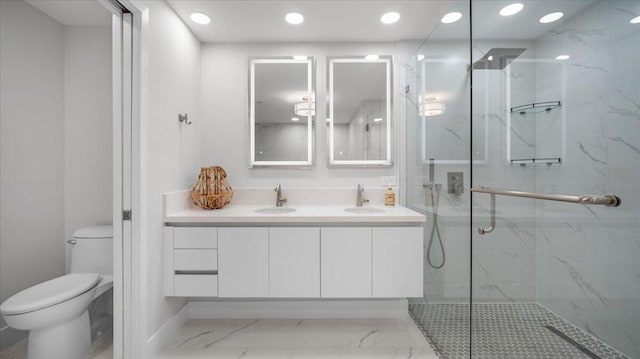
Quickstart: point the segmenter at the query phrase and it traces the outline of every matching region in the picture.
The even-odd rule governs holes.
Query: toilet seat
[[[0,305],[0,312],[4,315],[16,315],[23,314],[39,310],[56,305],[74,298],[92,289],[97,285],[101,278],[100,274],[94,273],[73,273],[47,281],[26,289],[16,294],[8,299]]]

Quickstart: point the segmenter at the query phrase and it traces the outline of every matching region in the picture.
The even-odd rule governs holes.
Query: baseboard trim
[[[147,353],[150,353],[149,357],[153,358],[162,351],[169,341],[179,334],[181,329],[189,318],[189,303],[186,303],[181,309],[164,323],[147,341]]]
[[[11,347],[28,336],[28,331],[23,331],[12,328],[8,326],[4,326],[6,327],[0,328],[0,351],[3,351]]]

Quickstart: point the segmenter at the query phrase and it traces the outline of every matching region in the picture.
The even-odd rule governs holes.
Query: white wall
[[[163,193],[190,188],[196,180],[201,162],[201,133],[204,120],[199,116],[200,86],[200,43],[164,1],[135,1],[135,5],[146,14],[142,27],[143,55],[142,74],[142,187],[143,191],[142,238],[142,252],[147,263],[139,263],[145,273],[140,290],[142,305],[146,312],[147,323],[140,323],[149,337],[187,302],[183,299],[172,299],[164,297],[162,259]],[[193,124],[189,126],[178,123],[178,113],[187,113]]]
[[[0,193],[1,200],[0,219],[0,302],[19,291],[38,283],[64,274],[64,62],[64,27],[22,1],[4,0],[0,2]],[[9,329],[0,331],[0,345],[10,344]],[[4,321],[0,320],[0,329],[5,327]]]
[[[396,176],[398,172],[397,162],[392,168],[328,168],[327,128],[325,124],[326,102],[326,56],[379,54],[397,56],[397,43],[334,43],[260,44],[253,43],[241,44],[213,43],[204,45],[202,57],[202,128],[204,138],[202,166],[217,165],[224,167],[229,176],[229,182],[233,187],[270,186],[280,182],[284,187],[342,186],[351,187],[358,183],[378,187],[382,185],[381,176]],[[316,92],[317,110],[315,132],[315,167],[308,170],[275,168],[249,169],[249,129],[247,108],[248,90],[247,58],[251,56],[262,57],[300,55],[314,56],[316,60]],[[392,134],[393,142],[392,156],[395,160],[399,144],[395,129]],[[393,129],[399,116],[394,116]],[[394,64],[394,74],[398,66]]]
[[[112,58],[111,28],[106,26],[65,27],[65,121],[64,125],[65,137],[65,199],[64,203],[65,227],[65,239],[70,239],[74,231],[83,226],[112,223],[113,184],[112,137]],[[67,260],[67,271],[70,262]],[[67,245],[67,258],[69,250]]]

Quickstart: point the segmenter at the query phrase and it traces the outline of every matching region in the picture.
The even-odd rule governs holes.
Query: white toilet
[[[109,225],[79,228],[68,242],[71,246],[71,273],[39,284],[15,294],[0,305],[0,313],[9,326],[21,330],[29,330],[28,349],[28,359],[85,359],[91,345],[91,332],[88,308],[91,302],[113,286],[113,227]]]

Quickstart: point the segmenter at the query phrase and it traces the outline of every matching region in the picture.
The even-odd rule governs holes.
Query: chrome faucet
[[[274,189],[274,190],[277,194],[276,195],[276,207],[282,207],[283,203],[287,202],[287,199],[282,197],[282,193],[281,186],[280,184],[277,184]]]
[[[363,193],[364,195],[364,188],[363,184],[358,184],[357,186],[357,190],[356,207],[362,207],[364,203],[368,203],[370,201],[369,200],[364,198]]]

